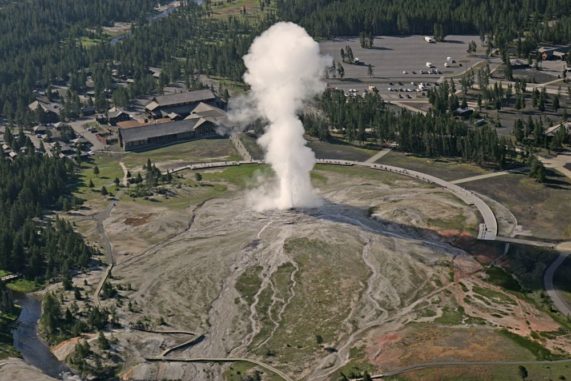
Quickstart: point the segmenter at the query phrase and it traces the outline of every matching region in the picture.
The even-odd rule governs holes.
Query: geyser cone
[[[325,91],[325,84],[322,80],[325,70],[331,63],[331,58],[320,54],[318,45],[307,33],[304,29],[292,23],[281,22],[274,25],[254,40],[249,52],[244,58],[245,65],[247,69],[244,79],[251,89],[246,104],[253,105],[254,110],[233,110],[235,119],[244,119],[244,115],[252,116],[252,112],[268,122],[265,133],[258,141],[265,151],[265,161],[271,165],[278,178],[278,185],[268,192],[256,196],[254,208],[259,209],[305,207],[315,207],[321,203],[311,187],[310,173],[316,161],[314,153],[307,147],[303,137],[304,129],[298,115],[306,101]]]

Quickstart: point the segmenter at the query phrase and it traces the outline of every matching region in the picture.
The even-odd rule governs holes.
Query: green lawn
[[[314,171],[327,177],[327,172],[331,172],[341,174],[347,176],[351,176],[380,181],[388,185],[394,185],[398,181],[404,181],[415,182],[415,187],[422,188],[433,188],[433,185],[423,182],[417,181],[409,177],[388,172],[360,166],[343,166],[324,164],[316,164]]]
[[[464,187],[490,197],[506,206],[515,216],[524,230],[530,230],[534,237],[541,239],[556,239],[567,240],[571,239],[571,184],[562,177],[550,177],[551,183],[541,184],[525,175],[515,174],[509,174],[501,176],[462,184]]]
[[[473,291],[477,294],[486,298],[496,303],[503,304],[515,305],[516,303],[512,298],[504,294],[491,289],[482,287],[474,286]]]
[[[34,281],[23,279],[18,279],[13,281],[12,281],[7,284],[7,287],[13,291],[22,293],[26,293],[33,292],[39,290],[42,286],[41,284]]]
[[[123,161],[128,168],[133,172],[141,171],[143,166],[149,158],[153,163],[158,164],[164,163],[167,166],[174,167],[191,163],[204,162],[242,160],[229,139],[200,139],[172,145],[143,152],[129,152],[124,154]]]
[[[122,181],[123,177],[123,172],[119,164],[120,159],[118,157],[104,154],[99,154],[94,157],[93,163],[82,163],[80,175],[80,183],[75,193],[77,197],[89,200],[100,197],[102,197],[99,192],[104,185],[109,192],[113,192],[115,187],[114,183],[115,177]],[[94,187],[89,189],[88,185],[90,180],[94,183]],[[96,165],[99,170],[99,174],[97,175],[93,172]]]
[[[212,171],[207,171],[201,172],[204,181],[213,182],[223,182],[235,185],[241,188],[245,188],[252,185],[255,185],[257,176],[261,176],[265,177],[269,176],[273,176],[273,172],[270,167],[266,165],[248,164],[243,164],[243,165],[228,167],[220,170]]]
[[[84,48],[88,49],[92,47],[96,46],[102,43],[103,42],[99,39],[89,38],[90,37],[82,36],[79,41]]]
[[[419,380],[428,381],[456,381],[460,380],[465,381],[500,380],[521,380],[518,365],[488,365],[486,366],[475,366],[438,368],[407,372],[407,373],[397,376],[384,378],[388,381],[415,381]],[[528,373],[527,381],[538,380],[547,380],[560,381],[571,380],[571,364],[555,364],[535,365],[524,365]]]
[[[407,155],[401,152],[392,151],[378,161],[379,163],[401,167],[425,173],[447,180],[454,180],[489,173],[486,170],[476,165],[468,163],[464,163],[456,159],[442,158],[437,159],[420,157],[411,155]]]
[[[434,320],[435,323],[445,325],[457,325],[461,324],[464,318],[464,311],[462,307],[453,307],[447,306],[443,308],[442,315]]]

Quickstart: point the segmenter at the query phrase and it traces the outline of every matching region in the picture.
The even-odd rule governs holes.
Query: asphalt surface
[[[101,142],[97,138],[94,134],[88,131],[88,130],[82,126],[87,123],[94,122],[96,119],[83,119],[85,120],[80,120],[68,123],[75,132],[78,135],[83,137],[92,144],[92,151],[100,151],[105,150],[106,146]]]
[[[342,63],[345,71],[344,81],[330,77],[327,81],[330,86],[345,89],[353,88],[359,90],[365,89],[370,85],[375,85],[384,94],[398,97],[398,94],[388,92],[388,87],[407,88],[415,88],[409,82],[437,82],[442,75],[454,75],[463,71],[470,66],[485,58],[475,55],[468,55],[466,51],[470,40],[479,43],[479,36],[465,36],[453,35],[447,36],[446,41],[432,44],[427,43],[422,35],[404,37],[386,36],[375,37],[373,49],[361,49],[359,38],[338,38],[321,42],[320,46],[321,52],[330,56],[337,62],[342,62],[340,51],[349,45],[355,57],[360,59],[364,64],[358,65]],[[422,70],[427,70],[426,62],[430,62],[442,71],[441,75],[420,74]],[[458,62],[447,68],[443,67],[448,56]],[[373,76],[368,76],[368,64],[373,65]],[[415,98],[417,94],[407,93]],[[397,84],[402,81],[402,85]]]
[[[570,252],[565,252],[560,254],[554,262],[549,266],[545,272],[544,277],[544,287],[548,295],[557,309],[565,316],[571,316],[571,307],[561,296],[554,284],[554,276],[556,272],[559,267],[567,258]]]

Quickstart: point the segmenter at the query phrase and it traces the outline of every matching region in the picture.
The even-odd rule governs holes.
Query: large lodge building
[[[214,137],[228,125],[225,111],[217,107],[220,102],[209,89],[188,92],[155,97],[145,108],[148,117],[143,121],[131,120],[117,123],[121,147],[127,151],[140,151],[160,146],[193,139]]]

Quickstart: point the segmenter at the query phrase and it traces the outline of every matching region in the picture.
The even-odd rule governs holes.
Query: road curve
[[[178,358],[156,357],[145,358],[146,361],[153,362],[175,362],[198,363],[223,363],[242,362],[246,362],[251,364],[256,365],[281,377],[285,381],[295,381],[284,373],[270,365],[261,362],[253,359],[243,358]]]
[[[571,308],[567,302],[563,299],[554,284],[554,277],[555,273],[559,267],[567,258],[570,252],[560,252],[556,260],[547,268],[544,274],[544,287],[548,295],[552,301],[557,310],[561,312],[563,315],[568,317],[571,316]]]

